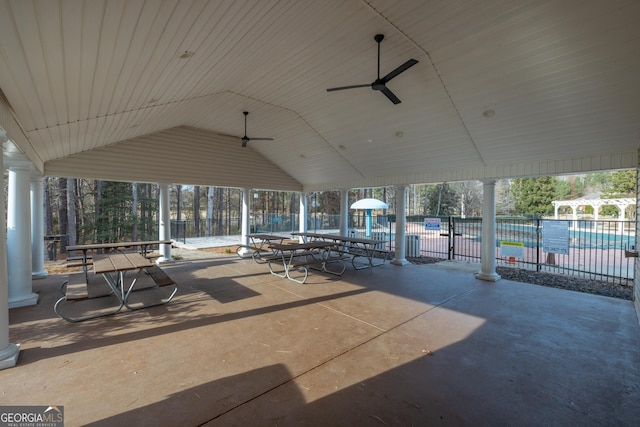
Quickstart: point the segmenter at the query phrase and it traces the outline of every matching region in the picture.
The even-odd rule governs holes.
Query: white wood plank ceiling
[[[41,172],[51,175],[143,181],[169,180],[175,183],[301,190],[314,190],[565,173],[637,167],[640,137],[640,3],[636,0],[443,0],[299,1],[115,0],[0,0],[0,87],[7,101],[0,100],[0,126]],[[420,62],[386,85],[403,101],[395,106],[382,94],[368,87],[327,93],[329,87],[370,83],[376,78],[377,48],[373,36],[382,32],[380,69],[383,76],[412,57]],[[243,111],[248,111],[248,137],[272,137],[275,141],[252,141],[242,150],[239,138],[244,134]]]

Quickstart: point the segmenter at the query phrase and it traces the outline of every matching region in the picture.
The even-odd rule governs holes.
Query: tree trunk
[[[133,182],[132,185],[132,206],[131,210],[132,220],[132,240],[137,242],[138,238],[138,190],[137,183]]]
[[[43,182],[44,190],[44,204],[45,228],[45,235],[53,235],[53,216],[51,202],[51,194],[50,189],[49,190],[51,178],[46,177]]]
[[[95,183],[96,187],[95,198],[95,215],[96,219],[95,226],[95,233],[96,231],[95,240],[99,243],[103,243],[102,235],[99,232],[103,223],[103,217],[102,219],[103,211],[103,205],[102,200],[104,183],[100,180]],[[98,249],[97,253],[102,253],[102,251]]]
[[[77,241],[76,202],[76,191],[75,186],[77,179],[67,179],[67,204],[68,226],[68,234],[67,245],[75,245]]]
[[[223,233],[223,188],[218,188],[216,196],[216,202],[214,208],[217,225],[217,235],[222,235]]]
[[[230,235],[231,217],[231,189],[227,187],[226,192],[226,224],[227,226],[226,235]]]
[[[60,197],[59,212],[58,216],[59,220],[59,234],[62,235],[60,243],[60,253],[66,253],[67,240],[69,232],[67,197],[67,178],[59,178],[58,183]]]
[[[207,194],[207,225],[206,223],[207,231],[207,235],[212,237],[213,233],[213,225],[214,205],[215,191],[215,187],[209,186]]]
[[[180,221],[181,219],[181,195],[182,185],[178,185],[176,186],[177,196],[177,221]]]
[[[194,226],[195,230],[194,231],[197,237],[200,237],[200,186],[194,186],[193,193],[193,210]]]

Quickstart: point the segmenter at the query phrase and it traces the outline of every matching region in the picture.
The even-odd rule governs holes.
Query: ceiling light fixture
[[[403,131],[396,131],[395,134],[395,136],[400,138],[404,136],[404,135]]]
[[[492,109],[488,109],[483,112],[483,116],[486,118],[490,118],[494,116],[495,112],[496,111]]]

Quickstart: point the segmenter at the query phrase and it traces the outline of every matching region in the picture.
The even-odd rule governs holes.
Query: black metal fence
[[[626,284],[634,280],[634,259],[625,255],[635,249],[635,221],[599,220],[579,220],[575,221],[515,218],[497,218],[496,223],[496,261],[499,266],[521,268]],[[406,218],[406,257],[429,257],[447,260],[462,260],[479,262],[481,257],[482,218],[438,217],[410,216]],[[363,215],[354,215],[349,217],[349,233],[358,236],[386,240],[389,250],[395,250],[395,215],[373,216],[369,223]],[[221,226],[219,222],[208,227],[204,219],[199,226],[201,231],[196,233],[195,221],[172,221],[172,238],[178,240],[194,237],[240,235],[241,218],[227,218]],[[286,233],[299,230],[299,217],[295,214],[263,214],[251,218],[251,232]],[[567,225],[568,241],[565,253],[545,252],[543,235],[545,223],[549,226],[560,221]],[[307,215],[307,230],[317,232],[337,233],[339,229],[339,216],[316,213]],[[518,248],[519,256],[505,255],[507,246]]]
[[[634,279],[634,258],[626,256],[635,248],[635,221],[597,220],[562,220],[507,218],[497,218],[496,223],[496,257],[497,265],[531,269],[535,270],[627,284]],[[446,217],[440,219],[440,230],[435,227],[428,228],[423,217],[420,221],[407,219],[407,236],[418,236],[418,256],[427,256],[453,260],[481,260],[482,218],[466,218]],[[550,231],[555,223],[566,227],[568,241],[561,251],[545,252],[545,223]],[[415,255],[417,249],[410,244],[411,237],[407,237],[407,255]],[[518,248],[516,256],[511,249]]]
[[[242,222],[240,217],[228,217],[220,219],[215,219],[209,222],[204,219],[200,220],[197,225],[195,220],[171,220],[171,236],[174,240],[185,242],[187,238],[202,237],[229,236],[237,235],[241,233]],[[297,214],[280,214],[267,213],[255,216],[252,216],[250,222],[250,233],[285,233],[299,230],[299,218]],[[323,219],[318,219],[319,223],[322,223]],[[309,221],[314,220],[311,217]]]

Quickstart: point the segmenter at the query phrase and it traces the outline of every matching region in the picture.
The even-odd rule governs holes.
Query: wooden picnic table
[[[89,298],[89,276],[79,273],[70,276],[66,286],[66,291],[64,296],[58,300],[54,306],[54,310],[59,317],[70,322],[75,322],[112,315],[121,311],[123,307],[134,310],[165,304],[171,301],[177,291],[177,285],[162,269],[140,253],[133,252],[129,253],[119,252],[95,256],[93,260],[93,269],[95,274],[102,276],[110,288],[110,292],[95,296]],[[144,273],[149,274],[155,283],[155,287],[174,286],[168,296],[159,302],[130,304],[129,298],[138,280]],[[108,311],[100,311],[81,316],[69,314],[66,308],[69,302],[74,303],[91,298],[103,297],[115,294],[119,302],[116,307]],[[135,272],[133,277],[127,283],[126,272]],[[90,277],[95,280],[95,275]]]
[[[88,253],[90,251],[109,250],[114,249],[118,250],[140,247],[140,252],[143,256],[148,257],[149,249],[152,246],[166,244],[172,244],[171,240],[156,240],[154,241],[135,241],[121,242],[99,243],[67,246],[67,251],[72,252],[81,251],[83,256],[79,257],[71,256],[66,260],[71,261],[77,260],[82,268],[86,276],[88,273],[89,258]],[[71,266],[79,266],[73,264]]]
[[[337,249],[341,254],[351,256],[352,264],[355,269],[360,269],[369,268],[381,265],[385,262],[389,252],[383,247],[387,244],[385,240],[379,240],[332,234],[315,233],[311,232],[292,232],[292,236],[301,236],[304,240],[317,241],[324,241],[333,242],[339,245]],[[357,258],[365,258],[367,262],[364,264],[357,262]],[[382,255],[382,261],[375,262],[376,255]]]

